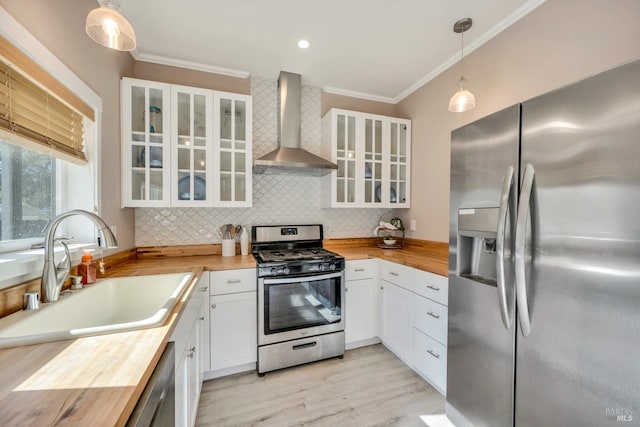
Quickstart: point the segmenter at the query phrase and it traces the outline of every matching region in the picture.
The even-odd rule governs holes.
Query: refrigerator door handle
[[[525,168],[518,209],[517,218],[515,245],[515,264],[516,286],[516,296],[518,307],[518,313],[523,337],[529,336],[531,329],[531,325],[527,293],[525,259],[527,222],[530,214],[531,197],[532,193],[535,176],[535,171],[533,165],[527,164]]]
[[[507,217],[508,212],[513,216],[515,207],[510,204],[515,197],[513,193],[514,185],[514,167],[510,165],[505,174],[501,193],[499,210],[498,215],[498,221],[496,245],[496,260],[497,282],[499,305],[503,323],[506,329],[510,329],[511,321],[510,311],[508,305],[506,286],[505,267],[505,261],[504,256],[506,235]],[[511,223],[513,225],[513,217]]]

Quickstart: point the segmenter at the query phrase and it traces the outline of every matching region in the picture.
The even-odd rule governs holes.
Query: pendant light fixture
[[[88,14],[85,27],[87,33],[93,40],[102,45],[114,49],[124,51],[130,51],[136,48],[136,39],[134,31],[129,22],[122,16],[118,10],[120,6],[120,0],[99,0],[100,7],[93,10]]]
[[[454,33],[461,33],[461,76],[458,82],[458,89],[454,95],[450,98],[448,110],[451,112],[463,112],[471,110],[475,107],[475,97],[466,87],[466,80],[463,75],[464,71],[463,61],[464,57],[463,50],[464,40],[463,33],[472,27],[472,18],[463,18],[455,23],[453,27]]]

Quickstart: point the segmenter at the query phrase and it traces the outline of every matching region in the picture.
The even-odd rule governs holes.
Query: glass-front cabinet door
[[[122,145],[122,207],[142,207],[193,206],[250,207],[252,203],[252,100],[251,96],[129,78],[123,78],[121,83]]]
[[[369,118],[364,118],[365,129],[364,136],[364,203],[371,206],[376,205],[381,206],[383,202],[382,198],[383,184],[383,169],[384,165],[383,158],[383,123],[381,119]]]
[[[385,116],[337,109],[332,109],[322,118],[322,153],[324,157],[336,163],[339,168],[322,178],[322,207],[391,208],[410,208],[410,166],[411,124],[410,120],[393,118]]]
[[[348,111],[332,109],[323,120],[322,128],[323,148],[322,155],[338,165],[338,169],[324,176],[322,182],[323,192],[322,207],[356,207],[360,203],[358,191],[361,172],[357,171],[361,169],[362,145],[357,143],[358,130],[356,128],[359,121],[356,113],[352,113]]]
[[[395,119],[390,122],[389,132],[390,140],[389,171],[388,196],[388,202],[391,207],[408,207],[410,203],[409,197],[410,191],[410,145],[409,141],[411,132],[410,122],[406,120]]]
[[[214,171],[217,187],[214,191],[215,204],[219,206],[240,207],[250,207],[252,203],[252,96],[215,91],[214,96],[214,144],[215,150]]]
[[[336,157],[338,167],[336,185],[337,189],[336,196],[337,203],[354,204],[356,201],[356,158],[359,153],[356,144],[356,117],[349,115],[338,114],[337,119],[337,146]]]
[[[122,207],[170,206],[170,195],[169,173],[170,167],[170,122],[169,118],[170,104],[170,85],[142,80],[125,78],[122,82],[122,162],[123,166],[122,181]]]
[[[213,152],[214,148],[213,139],[213,92],[209,90],[173,85],[171,89],[171,105],[173,113],[171,119],[172,133],[171,206],[213,206]]]

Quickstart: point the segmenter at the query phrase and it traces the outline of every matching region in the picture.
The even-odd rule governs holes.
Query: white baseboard
[[[381,341],[378,337],[374,337],[372,338],[358,341],[347,343],[345,345],[345,349],[348,350],[377,344],[381,343]]]
[[[222,377],[244,372],[252,371],[256,371],[256,363],[255,362],[236,366],[212,371],[204,372],[203,376],[204,381]]]

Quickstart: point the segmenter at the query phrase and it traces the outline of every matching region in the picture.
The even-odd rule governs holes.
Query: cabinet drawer
[[[413,311],[414,327],[444,345],[447,345],[447,322],[448,308],[440,304],[426,298],[418,297],[413,298]]]
[[[445,306],[448,306],[448,278],[430,273],[429,272],[419,271],[420,274],[416,276],[414,281],[411,284],[411,290],[416,293],[439,303]]]
[[[354,260],[346,262],[345,273],[345,278],[347,281],[374,278],[376,275],[376,260],[372,259],[366,259],[362,260]]]
[[[422,375],[444,394],[446,394],[447,358],[447,348],[414,328],[413,333],[413,355],[414,369]]]
[[[381,261],[381,266],[380,271],[381,275],[381,279],[397,285],[411,291],[413,291],[412,283],[419,281],[419,275],[421,271],[416,269],[399,264],[387,261]]]
[[[210,285],[211,295],[219,295],[244,292],[256,291],[257,288],[256,269],[240,269],[238,270],[227,270],[210,272]]]

